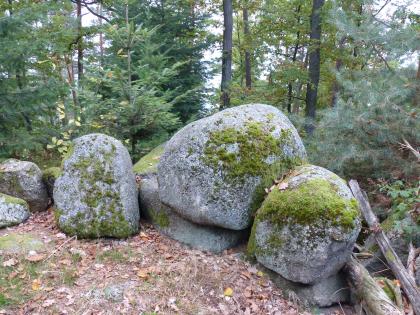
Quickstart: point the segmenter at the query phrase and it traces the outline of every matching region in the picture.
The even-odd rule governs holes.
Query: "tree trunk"
[[[343,52],[343,48],[346,38],[342,37],[339,42],[339,47],[338,45],[339,52],[339,56],[336,61],[335,70],[337,74],[340,70],[343,64],[341,57],[340,57]],[[336,107],[337,103],[338,95],[340,90],[340,86],[337,80],[338,79],[335,79],[333,85],[332,92],[331,107]]]
[[[221,109],[229,107],[230,103],[229,87],[231,82],[232,74],[232,44],[233,22],[233,15],[232,0],[223,0],[224,29],[223,36],[223,41],[222,64],[222,77],[221,84],[222,100]]]
[[[385,292],[369,274],[365,268],[352,257],[349,262],[346,263],[345,270],[348,275],[348,279],[353,292],[365,311],[369,315],[404,315],[390,299]]]
[[[312,12],[310,21],[311,31],[310,36],[309,59],[309,81],[307,85],[306,102],[306,117],[309,119],[306,124],[305,128],[308,134],[312,134],[314,129],[313,122],[316,115],[316,108],[318,87],[320,75],[320,50],[321,28],[321,11],[324,4],[324,0],[313,0]]]
[[[249,42],[250,38],[249,25],[248,8],[245,6],[243,9],[243,19],[244,27],[245,47],[245,79],[246,87],[247,89],[251,89],[252,85],[251,70],[251,58],[249,48]]]
[[[287,108],[288,114],[292,112],[292,96],[293,89],[292,82],[288,82],[288,97]],[[292,63],[295,63],[297,58],[297,53],[299,49],[300,39],[300,31],[297,31],[296,36],[296,41],[293,52],[292,59]],[[297,15],[297,23],[299,26],[300,22],[300,16],[299,14],[301,10],[301,5],[299,5],[296,10]]]
[[[356,180],[350,180],[349,185],[355,197],[359,203],[360,209],[368,225],[374,233],[375,239],[387,261],[389,267],[400,282],[403,289],[412,305],[415,314],[420,315],[420,292],[413,277],[408,273],[404,266],[392,247],[388,238],[382,230],[380,226],[377,218],[371,209],[370,205],[365,194],[362,193]]]
[[[78,74],[78,81],[80,86],[80,83],[83,78],[83,58],[84,54],[83,49],[83,44],[82,23],[82,15],[81,13],[82,9],[82,5],[81,0],[77,0],[77,17],[78,25],[77,29],[78,35],[77,50],[78,60],[77,58]]]

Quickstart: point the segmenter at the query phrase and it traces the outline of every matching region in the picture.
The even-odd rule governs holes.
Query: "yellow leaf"
[[[233,289],[229,287],[225,289],[224,292],[224,296],[226,296],[231,297],[233,294]]]
[[[35,279],[34,281],[33,279],[32,286],[32,290],[36,291],[40,290],[41,286],[41,281],[39,279]]]
[[[76,120],[75,125],[79,127],[81,126],[81,123],[78,121],[77,122]]]
[[[59,146],[60,145],[64,142],[63,141],[62,139],[59,139],[56,144]]]
[[[257,274],[258,277],[263,277],[264,273],[262,271],[258,271]]]

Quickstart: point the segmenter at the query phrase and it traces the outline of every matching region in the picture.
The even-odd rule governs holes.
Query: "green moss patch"
[[[312,179],[301,184],[295,188],[283,190],[275,189],[268,195],[257,215],[257,220],[267,220],[274,224],[281,226],[285,224],[316,225],[322,225],[329,224],[333,226],[339,226],[348,229],[354,228],[356,219],[359,215],[358,205],[355,199],[348,200],[338,195],[335,186],[325,179]]]
[[[149,211],[150,213],[151,218],[152,222],[160,227],[164,228],[169,226],[170,224],[170,220],[167,214],[163,211],[156,211],[152,209],[152,210]]]
[[[246,123],[243,129],[227,128],[215,131],[210,134],[209,139],[205,145],[202,160],[208,165],[216,169],[221,168],[224,173],[229,177],[234,179],[241,178],[245,176],[261,176],[270,165],[267,161],[268,158],[273,157],[284,156],[282,149],[283,145],[291,143],[291,137],[290,130],[282,130],[281,136],[277,138],[271,135],[275,128],[273,125],[251,121]]]
[[[161,155],[163,154],[164,150],[165,144],[161,144],[140,159],[133,167],[134,174],[135,173],[140,174],[153,173],[157,172],[157,165],[159,161]]]
[[[60,167],[51,167],[49,168],[44,170],[43,173],[42,178],[44,181],[48,181],[52,179],[54,180],[58,178],[61,175],[62,171]]]
[[[33,234],[18,234],[13,232],[5,235],[0,236],[0,250],[1,250],[7,253],[23,253],[32,250],[38,251],[44,248],[45,246],[41,239],[36,238]]]
[[[22,199],[10,196],[6,194],[0,193],[0,198],[4,199],[6,203],[12,204],[16,204],[24,206],[28,208],[30,208],[29,207],[26,201]]]

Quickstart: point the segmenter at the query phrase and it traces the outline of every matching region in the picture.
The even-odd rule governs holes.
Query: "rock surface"
[[[63,162],[63,168],[61,176],[56,180],[54,187],[54,197],[58,226],[66,233],[84,238],[109,237],[124,238],[138,232],[139,218],[138,195],[131,161],[128,151],[117,139],[101,134],[90,134],[74,140],[74,145],[68,156]]]
[[[284,278],[280,275],[274,272],[267,270],[270,277],[277,287],[281,288],[285,295],[291,298],[295,295],[303,305],[310,307],[314,306],[323,307],[327,307],[336,304],[350,302],[350,292],[345,275],[341,272],[338,273],[313,284],[304,284],[293,282]]]
[[[340,270],[350,256],[361,227],[360,222],[360,216],[357,204],[345,182],[332,172],[317,166],[306,165],[297,168],[271,191],[258,211],[256,215],[252,233],[248,246],[249,251],[254,254],[260,263],[291,281],[308,284],[317,282],[335,274]]]
[[[0,228],[16,225],[21,223],[26,220],[29,216],[29,206],[24,200],[0,193]]]
[[[166,205],[162,204],[159,199],[158,184],[155,173],[141,176],[139,192],[140,192],[140,207],[142,215],[148,219],[159,231],[173,239],[197,249],[219,253],[238,244],[242,240],[244,240],[249,233],[249,230],[241,231],[231,230],[215,227],[199,225],[189,221],[183,218]]]
[[[14,159],[9,159],[0,164],[0,192],[11,196],[25,200],[29,205],[30,211],[34,212],[46,210],[48,203],[48,197],[46,188],[42,180],[42,172],[36,164],[26,161],[21,161]]]
[[[153,173],[153,174],[157,173],[157,165],[160,159],[160,158],[164,151],[165,145],[167,143],[162,143],[140,159],[133,167],[133,170],[135,174],[149,174]]]
[[[252,221],[252,216],[264,194],[262,184],[264,180],[276,178],[280,172],[290,169],[292,165],[301,164],[306,158],[306,153],[300,137],[292,124],[282,112],[272,106],[259,104],[249,104],[228,109],[192,123],[178,131],[168,142],[158,165],[159,194],[162,201],[184,217],[198,224],[210,225],[237,230],[248,228]]]

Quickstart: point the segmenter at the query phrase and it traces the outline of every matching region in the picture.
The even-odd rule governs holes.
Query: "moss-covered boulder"
[[[121,142],[111,137],[101,134],[90,134],[74,140],[73,146],[63,164],[63,169],[61,175],[55,182],[53,195],[54,197],[57,222],[61,230],[68,234],[84,238],[108,237],[125,238],[137,232],[139,224],[139,212],[137,190],[134,174],[132,170],[132,163],[128,152]]]
[[[248,246],[249,252],[254,255],[260,263],[291,281],[303,283],[313,283],[337,273],[350,257],[353,247],[361,228],[359,211],[357,203],[345,182],[335,174],[321,167],[307,165],[296,169],[275,187],[270,192],[257,212]]]
[[[306,154],[303,144],[294,126],[282,112],[272,106],[259,104],[253,104],[230,108],[203,119],[194,122],[181,129],[167,143],[158,165],[159,194],[162,201],[184,217],[198,224],[212,225],[230,229],[241,230],[250,226],[253,214],[264,195],[264,181],[276,178],[278,174],[305,160]]]
[[[61,174],[61,168],[59,167],[51,167],[44,170],[43,170],[42,174],[42,178],[45,185],[47,189],[48,196],[52,199],[53,195],[54,184],[56,180]]]
[[[29,216],[29,208],[28,204],[24,200],[0,193],[0,228],[16,225],[21,223],[26,220]]]
[[[46,210],[48,203],[48,199],[47,190],[42,180],[42,172],[36,164],[26,161],[21,161],[14,159],[9,159],[0,164],[0,192],[11,196],[25,200],[29,204],[30,212],[36,212]]]
[[[135,174],[148,174],[157,173],[157,165],[160,159],[160,158],[164,151],[165,143],[162,143],[140,159],[133,167],[133,170]]]
[[[248,230],[239,231],[201,225],[192,222],[185,219],[175,212],[169,207],[161,203],[159,198],[157,178],[155,174],[142,175],[139,188],[140,208],[142,215],[152,223],[156,229],[171,238],[195,248],[218,253],[224,250],[235,246],[241,241],[245,240],[248,234]]]

